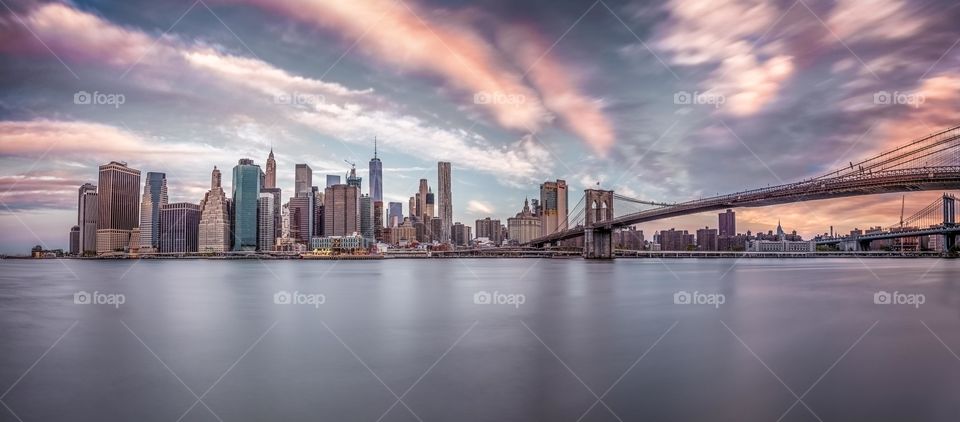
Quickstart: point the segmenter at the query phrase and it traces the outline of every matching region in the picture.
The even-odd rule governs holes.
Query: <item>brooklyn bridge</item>
[[[617,194],[613,190],[588,189],[568,214],[567,220],[554,232],[532,240],[526,245],[539,247],[558,245],[561,241],[582,237],[583,257],[593,259],[613,258],[613,230],[631,225],[679,216],[739,207],[760,207],[779,204],[885,193],[956,189],[960,187],[960,126],[955,126],[908,142],[896,148],[819,176],[790,183],[676,203],[666,203],[632,198]],[[950,210],[940,213],[946,217],[939,225],[954,227],[953,200],[948,199]],[[947,235],[949,244],[954,244],[956,233],[951,230]]]

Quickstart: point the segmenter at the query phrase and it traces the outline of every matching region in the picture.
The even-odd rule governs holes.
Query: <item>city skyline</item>
[[[674,1],[663,5],[619,2],[596,4],[561,3],[540,19],[540,7],[479,4],[471,8],[443,2],[410,2],[409,10],[383,4],[374,7],[393,25],[379,26],[359,41],[362,23],[356,16],[335,15],[322,23],[284,6],[237,1],[191,10],[143,4],[119,5],[18,2],[10,6],[23,25],[7,11],[0,48],[9,76],[0,86],[0,137],[3,141],[0,228],[8,234],[0,246],[0,253],[20,252],[39,242],[66,247],[65,233],[76,219],[75,192],[101,164],[120,159],[141,171],[167,173],[171,202],[198,202],[209,188],[205,181],[212,165],[227,170],[244,156],[262,165],[272,146],[276,154],[276,176],[285,200],[293,190],[293,164],[309,163],[317,175],[345,175],[343,160],[366,163],[374,136],[383,162],[383,201],[406,203],[420,178],[432,178],[438,161],[450,161],[455,168],[452,221],[470,222],[489,216],[503,221],[516,214],[525,197],[536,198],[539,183],[564,178],[574,193],[600,183],[626,195],[657,201],[678,201],[805,178],[959,122],[960,79],[955,34],[948,27],[960,14],[959,8],[885,0],[890,14],[866,14],[853,2],[805,7],[788,3],[720,2],[734,13],[709,19],[697,13],[698,1]],[[842,231],[894,222],[899,215],[899,194],[818,202],[815,214],[803,203],[737,211],[740,230],[768,231],[779,219],[808,238],[833,226]],[[409,60],[382,47],[391,39],[411,40],[423,24],[436,31],[431,60]],[[476,67],[509,92],[496,92],[468,77],[457,62],[470,51],[488,59]],[[692,229],[717,223],[706,213],[642,227],[647,233],[673,226]],[[504,12],[518,19],[493,24],[494,38],[477,28]],[[728,31],[730,16],[749,15],[751,24]],[[909,202],[929,203],[938,192],[910,193]],[[319,1],[303,4],[318,16],[330,11]],[[91,25],[104,28],[99,39],[83,31]],[[717,44],[708,46],[689,41],[697,34]],[[723,104],[697,94],[722,93]],[[167,84],[172,75],[186,75],[177,86]],[[556,100],[564,95],[574,99],[565,106]],[[372,180],[362,164],[357,175]],[[249,23],[265,19],[267,30]],[[19,76],[37,83],[14,84]]]

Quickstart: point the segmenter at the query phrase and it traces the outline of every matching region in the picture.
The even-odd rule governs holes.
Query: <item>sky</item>
[[[644,1],[279,0],[57,1],[1,0],[0,31],[0,253],[26,253],[33,244],[66,249],[70,227],[76,223],[77,188],[97,181],[97,166],[116,159],[140,170],[166,172],[171,202],[200,202],[214,165],[224,171],[225,189],[229,191],[229,170],[243,157],[263,166],[272,147],[278,163],[278,183],[287,198],[293,190],[294,164],[307,162],[313,169],[315,184],[322,186],[325,174],[345,174],[354,161],[367,193],[367,167],[376,137],[384,171],[384,200],[406,203],[423,177],[436,189],[437,161],[452,161],[454,220],[466,223],[488,216],[504,220],[520,211],[525,197],[536,198],[540,182],[563,178],[570,186],[572,208],[587,187],[599,185],[630,197],[671,202],[783,183],[821,174],[960,122],[960,3],[952,0],[860,0],[814,1],[692,0]],[[871,196],[738,210],[738,230],[768,231],[778,223],[805,236],[898,222],[902,195]],[[647,236],[659,229],[717,227],[716,212],[643,224]],[[932,202],[941,192],[908,193],[906,213]]]

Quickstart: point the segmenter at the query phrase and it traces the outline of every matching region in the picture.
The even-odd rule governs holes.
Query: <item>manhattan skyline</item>
[[[11,2],[0,23],[4,78],[0,83],[2,156],[0,229],[6,233],[0,253],[21,252],[41,240],[53,247],[65,245],[64,231],[76,222],[76,188],[96,181],[96,166],[119,159],[144,172],[166,173],[171,202],[199,202],[208,189],[210,168],[230,169],[242,157],[263,166],[271,147],[277,159],[277,187],[293,193],[294,163],[308,163],[319,180],[326,174],[343,176],[350,169],[342,160],[356,161],[358,175],[369,180],[365,164],[373,155],[373,138],[383,163],[383,201],[406,203],[423,177],[437,193],[436,161],[452,162],[453,222],[513,216],[545,180],[565,179],[574,193],[597,183],[629,196],[671,202],[804,179],[959,122],[960,87],[958,34],[948,26],[960,16],[960,9],[946,2],[921,3],[882,1],[882,13],[863,13],[863,3],[722,2],[721,12],[702,14],[705,3],[679,0],[662,5],[633,2],[560,3],[548,11],[539,5],[461,4],[440,2],[370,3],[346,13],[324,2],[187,2],[158,6],[136,2],[122,4]],[[767,232],[780,220],[807,238],[834,225],[839,231],[891,223],[900,215],[900,195],[880,195],[738,211],[738,229]],[[710,213],[640,226],[649,233],[659,229],[716,226],[716,215]],[[723,104],[678,104],[677,93],[718,93]],[[876,93],[922,97],[922,103],[877,102]],[[907,203],[926,204],[940,192],[910,193]],[[404,40],[425,48],[387,49],[390,39]],[[122,104],[94,104],[122,94]],[[84,104],[82,93],[100,95]],[[233,189],[227,176],[222,188]],[[89,26],[102,28],[95,37]]]

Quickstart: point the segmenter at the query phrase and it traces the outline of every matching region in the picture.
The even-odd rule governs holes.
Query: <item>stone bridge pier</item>
[[[609,223],[614,218],[614,192],[610,190],[585,189],[585,205],[586,209],[584,227],[583,258],[588,259],[614,259],[613,242],[613,229]]]

